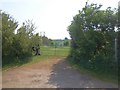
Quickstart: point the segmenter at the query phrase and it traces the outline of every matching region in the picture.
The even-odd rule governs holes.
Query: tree
[[[72,39],[72,44],[71,57],[73,58],[74,62],[78,63],[82,66],[86,68],[91,68],[95,70],[103,70],[100,68],[108,68],[115,67],[115,63],[113,67],[114,59],[114,39],[116,34],[115,33],[115,27],[117,27],[117,13],[116,9],[112,10],[109,6],[106,10],[101,10],[99,9],[103,6],[101,5],[93,4],[89,5],[86,3],[85,7],[81,10],[83,11],[79,11],[79,13],[73,17],[73,20],[71,24],[68,28],[69,33]]]
[[[38,33],[34,35],[33,36],[31,39],[31,44],[32,46],[36,46],[39,45],[37,44],[42,45],[42,37],[39,36],[39,33]]]
[[[29,20],[23,23],[23,25],[18,29],[17,29],[18,25],[18,23],[19,22],[15,21],[15,19],[8,14],[4,12],[2,12],[2,52],[3,66],[7,64],[13,63],[14,62],[18,62],[18,59],[24,61],[23,58],[30,57],[32,54],[32,49],[31,51],[32,45],[31,43],[34,43],[32,39],[33,35],[34,36],[33,32],[35,29],[35,27],[33,23],[31,23],[33,22]],[[15,30],[17,30],[17,31],[16,35],[15,33]],[[40,41],[35,41],[38,42]]]
[[[67,37],[65,37],[64,42],[64,46],[69,46],[69,41]]]
[[[51,44],[51,40],[49,39],[45,36],[44,37],[43,35],[42,40],[43,45],[48,46],[52,45]]]
[[[34,30],[36,29],[33,23],[31,22],[33,21],[27,20],[29,21],[25,21],[23,24],[17,31],[16,37],[14,41],[15,41],[14,44],[18,44],[17,46],[19,47],[17,47],[14,45],[12,46],[15,46],[14,49],[17,53],[17,54],[19,57],[23,57],[29,55],[31,55],[32,54],[31,49],[33,45],[33,44],[37,44],[34,42],[39,42],[38,39],[35,38],[39,36],[38,35],[37,33],[36,36],[36,37],[33,35]]]
[[[13,38],[14,36],[14,32],[18,26],[18,22],[13,19],[15,18],[13,18],[8,14],[7,14],[4,12],[2,12],[2,47],[3,45],[2,50],[2,56],[3,58],[9,56],[13,54],[11,54],[12,52],[11,48],[12,49]]]
[[[118,27],[117,38],[117,42],[118,40],[117,44],[118,48],[117,46],[118,50],[117,48],[118,52],[117,51],[118,55],[118,68],[120,71],[120,65],[119,67],[120,63],[120,6],[119,4],[118,11],[118,15],[117,13],[118,17]],[[118,76],[120,76],[120,72],[118,72]],[[118,79],[119,81],[120,79],[120,78]],[[120,5],[120,2],[119,3]]]
[[[65,36],[65,40],[68,40],[67,36],[66,38]]]

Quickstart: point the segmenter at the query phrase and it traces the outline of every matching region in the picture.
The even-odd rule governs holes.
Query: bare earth
[[[28,65],[19,67],[12,69],[10,69],[7,71],[2,72],[2,87],[5,88],[118,88],[118,85],[115,85],[111,83],[107,83],[99,80],[94,79],[94,78],[87,75],[85,75],[81,74],[78,70],[71,68],[71,67],[68,62],[68,61],[63,58],[60,59],[56,58],[55,59],[47,60],[42,61],[36,64]]]

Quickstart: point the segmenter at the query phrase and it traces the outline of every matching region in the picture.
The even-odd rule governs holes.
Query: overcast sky
[[[84,7],[85,3],[88,0],[0,0],[0,9],[8,13],[19,22],[19,26],[21,26],[22,22],[29,19],[33,21],[37,27],[36,32],[36,33],[45,32],[47,37],[53,39],[64,39],[66,37],[70,38],[68,31],[67,33],[67,28],[70,24],[73,18],[73,16],[77,14],[78,12],[78,10],[80,10]],[[118,1],[120,1],[120,0],[89,0],[89,4],[94,3],[101,4],[103,5],[102,9],[105,9],[110,6],[110,7],[114,8],[118,8]]]

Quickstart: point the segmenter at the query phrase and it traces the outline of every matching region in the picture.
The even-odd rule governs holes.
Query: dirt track
[[[81,74],[80,73],[79,71],[74,69],[70,67],[69,62],[64,59],[58,59],[56,58],[54,59],[42,61],[36,64],[23,66],[5,71],[1,74],[4,76],[2,77],[3,81],[2,79],[3,88],[116,88],[119,86],[110,83],[106,83],[99,80],[97,80],[89,76]]]

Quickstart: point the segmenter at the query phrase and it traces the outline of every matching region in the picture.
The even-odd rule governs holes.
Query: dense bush
[[[37,44],[41,45],[41,36],[40,38],[39,34],[35,34],[32,32],[36,29],[34,24],[29,20],[24,22],[22,26],[19,29],[18,26],[18,22],[12,17],[8,14],[7,14],[4,12],[1,13],[2,17],[2,24],[1,22],[2,26],[2,60],[3,66],[7,64],[14,63],[14,62],[18,62],[18,60],[23,60],[21,61],[26,60],[23,58],[30,57],[32,54],[32,46],[39,45]]]
[[[115,62],[114,53],[114,40],[116,36],[115,27],[117,27],[117,9],[112,10],[109,6],[106,10],[101,10],[101,7],[102,5],[93,4],[89,5],[86,3],[85,7],[81,10],[83,11],[79,11],[79,13],[73,17],[73,20],[71,24],[68,28],[68,30],[72,39],[72,43],[71,48],[72,46],[71,53],[70,57],[71,55],[73,62],[74,62],[85,68],[97,71],[108,72],[112,72],[110,73],[116,72],[117,74],[117,62]]]
[[[32,53],[32,49],[33,45],[34,47],[38,46],[38,43],[41,47],[41,45],[50,46],[50,45],[52,41],[53,40],[49,39],[45,36],[40,36],[39,33],[34,33],[35,28],[36,29],[35,25],[32,20],[28,20],[24,22],[23,23],[18,29],[18,22],[12,17],[8,14],[2,11],[1,10],[2,22],[0,22],[0,26],[2,26],[2,28],[0,28],[0,31],[2,31],[2,66],[4,67],[6,65],[11,64],[15,64],[21,62],[27,62],[25,61],[30,59],[25,59],[31,57],[33,52]]]

